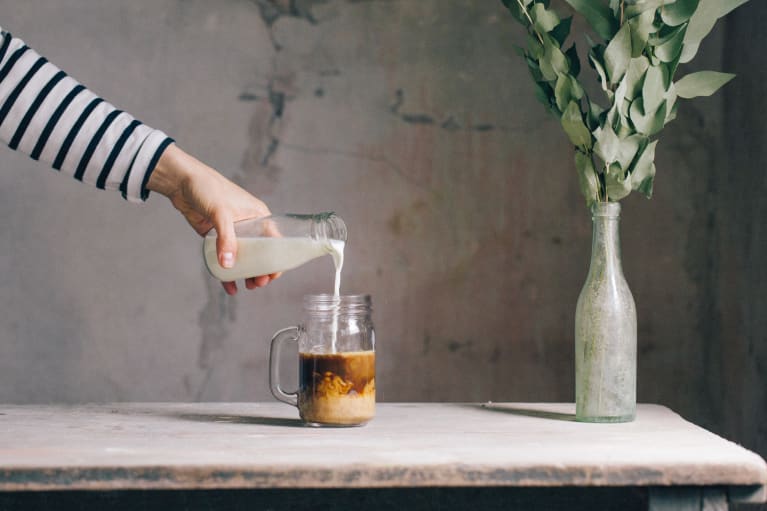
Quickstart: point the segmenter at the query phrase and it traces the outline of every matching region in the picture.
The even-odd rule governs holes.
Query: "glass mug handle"
[[[282,329],[275,333],[271,340],[269,363],[269,382],[271,392],[276,399],[283,402],[297,407],[298,403],[297,392],[285,392],[280,385],[280,379],[279,364],[282,347],[285,341],[290,341],[297,342],[299,338],[299,329],[296,325]]]

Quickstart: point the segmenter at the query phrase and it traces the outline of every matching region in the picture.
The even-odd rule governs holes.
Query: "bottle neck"
[[[620,213],[620,203],[597,203],[592,208],[593,231],[592,236],[592,249],[590,269],[590,274],[622,274],[619,227]]]

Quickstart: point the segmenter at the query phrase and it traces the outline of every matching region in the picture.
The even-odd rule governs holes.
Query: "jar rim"
[[[366,311],[371,309],[371,296],[368,294],[361,294],[339,295],[337,298],[334,294],[324,293],[322,294],[308,294],[304,296],[303,301],[304,309],[311,312],[322,312],[331,311],[337,308],[339,312],[362,311]]]

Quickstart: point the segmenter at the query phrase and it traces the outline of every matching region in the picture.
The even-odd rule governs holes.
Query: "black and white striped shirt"
[[[146,184],[162,152],[173,141],[162,132],[146,126],[129,114],[109,104],[42,57],[22,41],[0,28],[0,138],[12,148],[51,165],[54,169],[101,189],[121,191],[124,198],[134,202],[145,201],[148,195]]]

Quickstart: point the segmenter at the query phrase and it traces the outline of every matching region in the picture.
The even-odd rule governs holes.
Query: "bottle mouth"
[[[371,310],[371,296],[367,294],[343,295],[336,296],[332,294],[315,294],[311,295],[305,295],[303,301],[304,310],[311,313],[319,313],[334,312],[351,314],[352,313],[369,313]]]
[[[616,202],[597,202],[592,205],[591,209],[592,217],[595,218],[599,217],[618,218],[620,215],[621,207],[620,203]]]
[[[333,212],[322,213],[311,215],[313,222],[311,230],[311,234],[314,239],[322,239],[337,240],[347,242],[347,229],[343,220]]]

